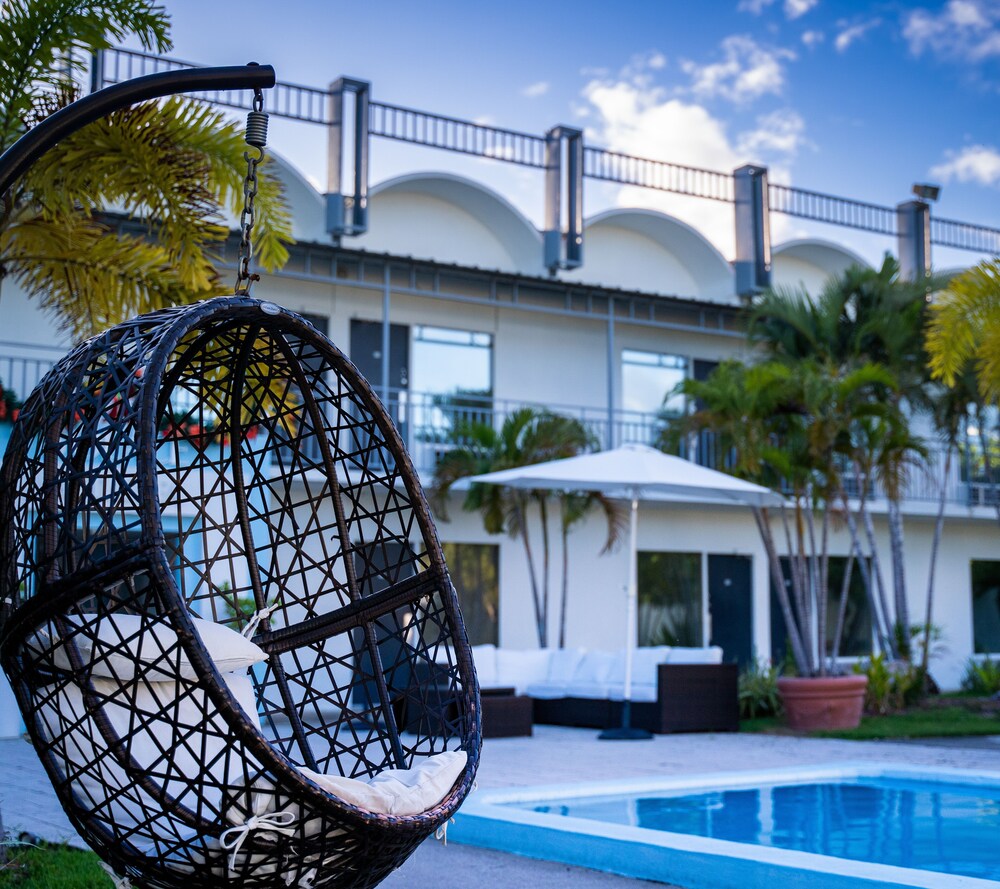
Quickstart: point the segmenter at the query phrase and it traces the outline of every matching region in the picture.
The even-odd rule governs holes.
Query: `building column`
[[[928,203],[918,200],[910,200],[897,205],[897,247],[901,279],[915,281],[925,278],[931,273],[930,215],[930,207]]]
[[[543,233],[544,263],[552,275],[560,269],[578,268],[582,263],[583,227],[583,131],[559,125],[546,132],[545,219],[545,228]],[[564,202],[566,223],[564,231],[563,218]]]
[[[736,285],[738,295],[748,299],[771,286],[771,253],[768,196],[768,181],[767,168],[753,165],[746,165],[734,170],[735,226],[736,256],[735,261]]]
[[[330,84],[328,139],[328,179],[326,199],[326,229],[337,242],[343,235],[358,235],[367,231],[367,211],[369,147],[369,116],[370,82],[342,77]],[[345,114],[345,97],[353,97],[353,114]],[[351,192],[345,194],[345,182]]]

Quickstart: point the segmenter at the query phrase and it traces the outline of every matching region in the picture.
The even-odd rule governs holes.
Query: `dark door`
[[[737,663],[742,668],[750,663],[753,656],[752,633],[752,560],[747,556],[722,555],[708,554],[708,589],[711,632],[710,644],[720,646],[723,651],[723,660],[727,663]]]
[[[381,322],[374,322],[352,319],[350,333],[351,341],[350,348],[352,360],[377,393],[381,394],[383,362],[382,358],[383,342],[383,326]],[[389,389],[394,390],[408,390],[409,342],[409,329],[408,325],[390,324],[389,347]]]

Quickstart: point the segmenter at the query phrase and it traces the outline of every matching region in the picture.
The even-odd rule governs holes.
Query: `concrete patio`
[[[858,742],[740,734],[693,734],[656,736],[652,741],[614,742],[598,741],[596,731],[536,725],[534,737],[486,740],[478,782],[481,789],[619,778],[627,778],[823,764],[861,760],[905,765],[1000,771],[1000,736],[916,742]],[[647,882],[495,852],[428,840],[409,861],[382,885],[391,889],[417,889],[430,886],[451,889],[495,885],[506,887],[595,887],[649,886]],[[13,834],[26,831],[46,839],[80,842],[59,806],[32,748],[23,740],[0,740],[0,761],[4,762],[0,799],[5,826]]]

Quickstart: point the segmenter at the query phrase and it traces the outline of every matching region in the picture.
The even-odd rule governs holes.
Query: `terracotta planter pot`
[[[855,728],[859,725],[862,713],[867,677],[863,675],[822,677],[781,677],[776,681],[784,705],[787,725],[792,729],[806,731],[821,729],[842,729]]]

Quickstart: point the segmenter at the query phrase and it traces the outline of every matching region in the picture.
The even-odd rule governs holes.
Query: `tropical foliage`
[[[912,473],[922,471],[928,448],[911,430],[910,418],[916,410],[934,411],[945,425],[948,449],[954,450],[965,409],[953,392],[928,385],[923,337],[929,283],[902,281],[896,261],[887,256],[879,269],[854,267],[835,277],[814,298],[802,291],[775,290],[764,293],[752,308],[748,334],[758,359],[754,362],[724,361],[707,380],[685,380],[679,388],[698,409],[672,423],[661,444],[674,449],[697,433],[700,443],[711,435],[719,468],[785,492],[788,504],[775,512],[760,507],[755,513],[798,673],[806,676],[836,670],[853,568],[861,574],[879,648],[892,660],[911,654],[901,498]],[[845,525],[852,545],[839,589],[832,589],[829,546],[832,532]],[[887,500],[890,547],[888,565],[882,558],[869,505],[876,483]],[[939,483],[943,506],[944,482],[950,463]]]
[[[227,289],[217,271],[219,248],[228,234],[222,212],[237,212],[243,203],[244,143],[241,130],[215,111],[193,100],[175,98],[121,110],[63,139],[16,182],[0,204],[0,280],[10,275],[77,340],[135,314],[222,293]],[[0,6],[0,151],[7,149],[25,132],[78,97],[78,83],[89,55],[133,35],[146,50],[169,51],[168,19],[163,8],[147,0],[10,0]],[[291,226],[276,179],[260,175],[256,256],[263,268],[271,269],[285,262]],[[102,216],[108,209],[124,212],[126,223],[115,226]]]
[[[506,533],[522,542],[527,561],[538,641],[541,647],[548,646],[550,622],[551,503],[556,499],[562,554],[562,580],[558,621],[558,645],[565,645],[569,579],[568,536],[571,529],[595,506],[602,510],[608,524],[604,552],[616,545],[624,530],[624,514],[614,503],[597,494],[514,489],[475,483],[468,488],[462,508],[481,513],[485,530],[492,534]],[[590,433],[579,421],[553,412],[525,407],[508,414],[498,431],[493,425],[482,421],[456,422],[451,434],[453,445],[439,461],[430,493],[432,507],[442,520],[448,521],[448,500],[453,485],[461,478],[573,456],[593,448],[595,444]],[[541,530],[542,551],[539,565],[532,542],[531,525],[535,517]]]

